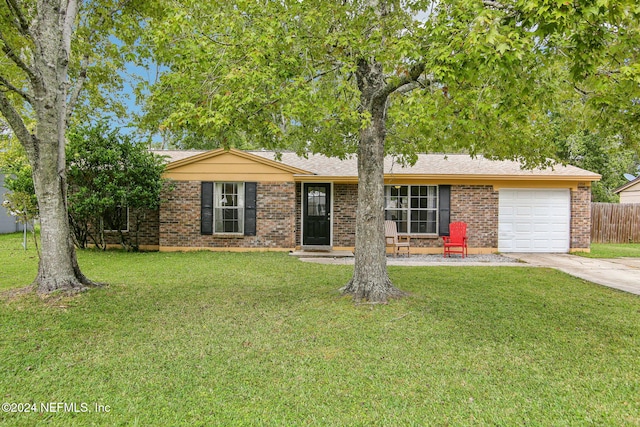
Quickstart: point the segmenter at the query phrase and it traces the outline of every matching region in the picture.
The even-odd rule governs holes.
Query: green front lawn
[[[640,258],[640,244],[636,243],[620,244],[605,244],[591,243],[591,250],[589,253],[583,252],[576,253],[576,255],[592,258],[609,258],[632,257]]]
[[[19,236],[0,236],[0,261],[4,291],[0,300],[0,390],[3,402],[35,403],[38,413],[0,413],[0,425],[204,425],[364,425],[640,425],[640,298],[585,282],[553,270],[517,267],[396,267],[389,270],[394,283],[412,296],[383,306],[355,305],[335,291],[350,278],[351,267],[301,263],[285,254],[79,252],[80,264],[90,278],[111,283],[110,287],[70,297],[11,296],[6,290],[30,282],[35,274],[36,259],[19,251]],[[59,401],[69,406],[53,406],[61,412],[41,412]]]

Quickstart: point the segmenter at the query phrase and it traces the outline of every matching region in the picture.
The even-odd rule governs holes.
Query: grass
[[[351,267],[302,263],[283,254],[173,253],[134,253],[82,251],[78,255],[83,270],[92,278],[112,285],[71,297],[50,297],[43,300],[32,294],[0,299],[0,392],[4,402],[31,403],[58,402],[85,404],[90,412],[0,413],[0,425],[143,425],[288,425],[598,425],[640,425],[640,298],[586,282],[552,270],[516,267],[390,267],[393,283],[413,296],[382,306],[356,306],[335,291],[350,278]],[[36,260],[19,251],[19,236],[0,236],[0,262],[4,289],[28,284],[35,275]],[[110,412],[95,412],[95,404],[109,406]]]
[[[636,243],[620,244],[605,244],[591,243],[591,250],[589,253],[583,252],[576,253],[576,255],[592,258],[609,258],[632,257],[640,258],[640,244]]]

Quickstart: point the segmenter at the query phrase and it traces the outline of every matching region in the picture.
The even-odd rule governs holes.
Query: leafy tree
[[[140,13],[152,10],[155,2],[130,0],[5,0],[0,7],[0,48],[4,52],[0,62],[0,112],[25,150],[32,170],[34,186],[40,210],[42,254],[35,283],[40,293],[61,290],[81,290],[94,284],[83,275],[78,265],[69,227],[67,211],[65,161],[65,133],[75,107],[91,104],[98,111],[103,107],[117,110],[117,103],[109,102],[105,96],[104,85],[117,85],[119,80],[115,70],[125,61],[119,46],[133,44],[140,29]],[[83,108],[86,117],[92,109]],[[118,34],[119,41],[113,37],[114,32]]]
[[[559,88],[555,95],[559,100],[553,110],[549,112],[550,124],[548,133],[558,148],[557,157],[560,161],[578,166],[601,174],[602,180],[592,185],[592,200],[598,202],[618,202],[618,196],[613,194],[613,190],[625,182],[624,173],[634,173],[638,158],[638,151],[640,140],[640,106],[638,102],[640,98],[640,75],[633,77],[627,72],[620,71],[634,63],[639,70],[636,47],[632,49],[629,43],[633,38],[610,37],[607,41],[607,53],[598,66],[582,79]],[[560,63],[553,71],[559,81],[571,81],[566,64]],[[636,40],[640,29],[640,25],[636,21],[635,28]],[[635,27],[624,27],[628,32]]]
[[[8,174],[6,184],[7,188],[13,191],[26,191],[33,194],[33,183],[31,179],[31,170],[24,150],[16,139],[8,133],[0,137],[0,173]]]
[[[640,21],[638,17],[640,10],[636,4],[624,1],[587,3],[583,8],[584,20],[578,26],[573,37],[582,67],[569,92],[562,95],[563,101],[560,109],[555,111],[554,124],[561,123],[565,133],[559,139],[559,159],[602,174],[602,180],[592,185],[592,197],[594,201],[607,202],[618,202],[618,196],[613,194],[613,190],[626,182],[623,173],[635,173],[640,145],[640,48]],[[595,42],[599,44],[595,50],[591,44]]]
[[[638,160],[635,150],[625,147],[620,135],[607,136],[586,131],[581,133],[574,134],[563,140],[560,145],[561,152],[560,156],[569,163],[602,175],[602,179],[592,184],[592,201],[596,202],[615,203],[619,201],[619,196],[613,193],[615,189],[627,182],[624,173],[635,173]]]
[[[550,64],[567,57],[572,77],[581,78],[593,72],[601,58],[590,53],[604,50],[613,23],[627,25],[638,14],[632,1],[607,2],[489,1],[397,1],[371,0],[335,2],[312,1],[248,2],[208,4],[189,0],[175,1],[163,20],[154,22],[146,36],[158,62],[169,70],[152,89],[147,105],[147,125],[179,133],[186,129],[227,146],[238,144],[245,135],[265,148],[320,152],[341,158],[357,153],[359,177],[354,276],[343,290],[358,300],[381,302],[403,293],[392,286],[387,274],[383,230],[383,156],[389,152],[411,162],[417,152],[452,148],[499,158],[517,158],[529,165],[544,164],[556,152],[550,141],[549,111],[555,110],[556,90],[565,83],[552,75]]]
[[[80,247],[86,247],[89,240],[102,249],[106,248],[104,236],[105,222],[110,230],[118,230],[122,246],[129,250],[139,249],[138,235],[141,224],[147,211],[158,209],[163,181],[164,161],[162,157],[149,152],[145,146],[135,143],[129,135],[122,135],[116,130],[109,130],[107,123],[102,122],[94,126],[80,126],[72,129],[69,133],[69,143],[67,147],[67,162],[69,189],[69,215],[75,242]],[[129,225],[113,220],[112,213],[120,209],[129,210]],[[126,235],[122,232],[123,226],[133,226]]]
[[[22,212],[20,218],[22,223],[26,224],[37,218],[39,214],[37,200],[34,192],[33,181],[31,177],[31,170],[30,165],[26,164],[16,165],[10,169],[5,169],[7,174],[4,185],[11,193],[6,195],[9,204],[9,208],[15,212]]]
[[[150,145],[163,149],[170,149],[205,150],[210,150],[223,147],[223,143],[219,140],[203,136],[188,129],[175,129],[171,131],[165,131],[162,126],[159,126],[158,132],[154,131],[153,127],[146,130],[146,133],[159,133],[161,137],[161,143],[154,142]],[[245,136],[240,135],[234,146],[239,149],[250,150],[257,149],[260,147],[253,143]],[[143,127],[138,130],[142,133],[145,133],[144,125],[148,127],[148,120],[143,119],[142,122],[147,124],[142,124]]]

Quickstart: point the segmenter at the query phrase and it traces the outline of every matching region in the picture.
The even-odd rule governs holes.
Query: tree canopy
[[[268,148],[320,152],[340,156],[355,152],[360,127],[369,119],[358,111],[359,95],[355,74],[360,58],[373,59],[382,66],[384,77],[390,87],[407,80],[413,82],[390,94],[386,138],[387,151],[408,154],[417,151],[465,151],[520,159],[533,164],[555,156],[550,139],[548,111],[554,111],[567,101],[556,95],[588,87],[590,103],[615,106],[629,105],[633,79],[637,79],[637,11],[632,1],[579,3],[531,1],[383,2],[364,1],[334,2],[237,2],[212,5],[187,0],[170,3],[174,10],[152,24],[147,41],[157,60],[170,71],[161,76],[146,104],[146,126],[180,134],[186,132],[228,146],[250,141]],[[616,83],[616,92],[626,92],[622,85],[603,78],[606,70],[625,80],[627,101],[604,100],[614,94],[603,87]]]

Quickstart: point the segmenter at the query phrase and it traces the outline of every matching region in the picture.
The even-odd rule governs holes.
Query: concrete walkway
[[[387,256],[387,266],[409,266],[413,267],[420,266],[496,266],[523,267],[528,267],[525,261],[519,262],[515,260],[506,260],[509,262],[488,260],[475,261],[476,256],[471,255],[462,261],[460,258],[442,259],[442,255],[438,255],[438,261],[431,258],[427,258],[418,255],[418,256],[392,258]],[[327,257],[299,257],[300,261],[323,264],[342,265],[354,265],[355,260],[354,257]]]
[[[445,262],[419,256],[407,258],[387,258],[387,265],[412,266],[499,266],[543,267],[557,269],[571,275],[597,284],[640,295],[640,258],[596,259],[567,254],[554,254],[521,253],[517,254],[502,254],[496,258],[507,257],[521,262],[498,262],[494,260],[475,262],[474,255],[464,260],[449,260]],[[332,257],[320,258],[304,258],[300,261],[330,264],[341,264],[354,265],[354,257],[336,258]]]
[[[567,254],[504,254],[533,266],[554,268],[576,277],[598,284],[638,295],[640,295],[640,259],[634,258],[599,259],[589,258]]]

